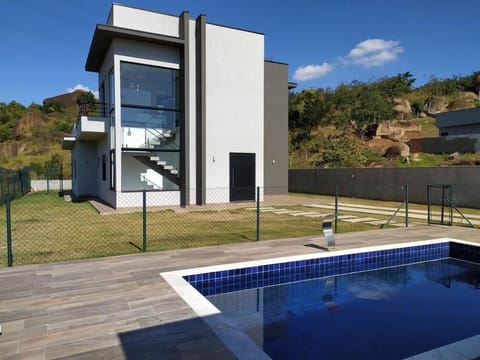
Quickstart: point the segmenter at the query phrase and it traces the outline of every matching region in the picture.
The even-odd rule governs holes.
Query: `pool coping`
[[[184,277],[193,275],[259,266],[307,260],[375,251],[390,250],[450,242],[480,247],[477,243],[447,237],[442,238],[384,245],[360,247],[350,249],[327,251],[323,252],[249,261],[208,266],[165,272],[159,273],[173,289],[213,331],[216,335],[234,355],[237,359],[271,359],[268,355],[251,339],[241,330],[237,327],[234,321],[228,318],[203,295],[188,282]],[[412,356],[416,359],[429,358],[429,354],[435,352],[436,355],[442,349],[449,350],[449,344],[445,346]]]

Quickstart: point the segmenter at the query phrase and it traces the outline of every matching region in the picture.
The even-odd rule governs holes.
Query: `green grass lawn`
[[[132,213],[101,215],[87,202],[74,203],[65,201],[55,193],[48,194],[39,192],[14,200],[11,207],[13,260],[14,265],[62,261],[76,259],[138,253],[142,252],[143,232],[142,212]],[[256,211],[247,208],[227,209],[220,203],[217,210],[178,212],[172,210],[147,212],[147,251],[154,251],[256,241]],[[262,212],[260,216],[260,240],[288,238],[304,236],[322,236],[322,218],[311,218]],[[363,223],[351,223],[339,220],[338,233],[346,232],[379,229],[380,225],[376,226]],[[341,197],[340,202],[396,208],[400,203]],[[333,210],[326,210],[300,205],[276,206],[278,208],[333,214]],[[333,204],[335,199],[331,196],[292,194],[300,198],[304,197],[312,199],[319,204]],[[340,211],[340,216],[345,214],[361,217],[372,217],[387,221],[388,215],[372,215],[350,211]],[[0,245],[0,267],[6,266],[6,240],[1,240]],[[3,204],[3,218],[0,224],[0,238],[6,239],[5,208]],[[426,206],[418,204],[410,204],[410,209],[426,210]],[[465,213],[480,214],[480,210],[462,209]],[[403,218],[398,217],[395,221],[403,223]],[[415,222],[424,222],[417,219],[410,219]]]
[[[13,259],[14,265],[39,263],[137,253],[142,252],[143,231],[142,212],[133,213],[101,215],[87,202],[74,203],[65,201],[55,193],[33,193],[13,201],[11,206]],[[151,212],[147,212],[147,250],[152,251],[207,246],[222,244],[256,241],[256,212],[248,209],[221,209],[221,203],[218,211],[175,212],[171,210]],[[322,236],[321,219],[266,213],[261,213],[260,222],[260,240],[314,235]],[[362,224],[345,224],[340,227],[340,232],[372,229],[376,227]],[[6,266],[6,246],[0,246],[0,266]],[[6,240],[6,227],[4,219],[0,223],[0,236]]]

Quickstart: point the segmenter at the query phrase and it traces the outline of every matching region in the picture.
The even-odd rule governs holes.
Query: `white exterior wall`
[[[87,142],[77,141],[72,151],[72,159],[74,159],[73,165],[72,182],[72,191],[74,196],[97,196],[97,181],[98,177],[97,170],[97,142]]]
[[[112,206],[116,207],[116,202],[115,191],[110,189],[110,150],[115,148],[115,144],[110,144],[110,129],[109,114],[107,113],[105,127],[107,134],[105,138],[98,143],[97,151],[97,155],[101,163],[102,156],[107,155],[107,181],[102,181],[101,167],[98,171],[97,180],[98,197],[102,199]],[[113,55],[113,46],[110,46],[102,64],[99,74],[99,81],[98,88],[100,88],[103,81],[105,84],[105,99],[100,99],[108,106],[109,99],[110,97],[109,74],[114,66]],[[115,77],[117,71],[114,69]],[[111,109],[106,109],[107,112]]]
[[[108,20],[108,24],[119,27],[160,34],[169,36],[178,37],[179,35],[179,18],[175,16],[124,6],[117,4],[113,4],[111,13]]]
[[[180,204],[180,191],[146,191],[146,202],[148,207],[155,206],[171,206]],[[117,208],[133,207],[137,207],[139,208],[143,206],[143,192],[127,192],[121,193],[120,191],[117,195],[116,204]]]
[[[195,57],[196,47],[196,41],[195,30],[196,22],[193,20],[189,20],[189,50],[190,54],[189,73],[190,78],[189,87],[189,103],[187,105],[190,110],[190,118],[185,120],[189,122],[189,151],[187,155],[189,159],[189,178],[190,190],[189,198],[190,204],[196,204],[196,145],[197,147],[196,138],[196,108],[197,110],[196,103],[197,99],[196,94],[196,61]]]
[[[229,152],[256,153],[256,186],[263,186],[264,157],[263,153],[264,81],[264,35],[213,25],[207,23],[206,28],[206,174],[207,202],[229,202],[229,191],[219,191],[220,187],[226,190],[229,186]]]

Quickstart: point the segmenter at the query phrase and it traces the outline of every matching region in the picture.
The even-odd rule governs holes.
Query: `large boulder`
[[[476,91],[480,91],[480,74],[478,74],[475,79],[474,83],[475,85],[475,89]]]
[[[385,154],[387,149],[394,143],[392,140],[381,138],[374,138],[366,143],[366,148],[367,146],[368,151],[381,155]]]
[[[395,98],[394,101],[394,109],[397,113],[401,115],[405,115],[411,113],[411,105],[409,101],[405,99],[397,98]]]
[[[397,158],[399,157],[404,159],[408,161],[410,154],[410,147],[406,144],[402,142],[396,142],[392,144],[386,149],[385,156],[386,158],[391,159]]]
[[[448,104],[445,97],[443,96],[432,96],[426,100],[424,107],[424,109],[427,114],[435,114],[443,112],[445,112],[447,108]]]
[[[401,127],[390,124],[390,122],[383,122],[385,123],[380,123],[377,128],[376,135],[378,137],[380,137],[392,140],[397,141],[403,138],[405,134],[405,130]]]

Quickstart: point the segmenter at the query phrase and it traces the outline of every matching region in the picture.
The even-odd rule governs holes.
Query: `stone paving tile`
[[[336,217],[340,220],[351,219],[355,219],[356,217],[357,216],[349,215],[339,215]]]
[[[364,218],[345,218],[342,220],[348,222],[352,223],[355,223],[371,221],[377,220],[376,218],[366,217]]]
[[[306,214],[301,216],[313,218],[318,218],[322,217],[322,218],[326,216],[326,214],[314,213],[310,213],[312,214]]]
[[[160,272],[193,267],[294,255],[319,253],[325,238],[318,235],[309,237],[225,245],[214,247],[187,249],[50,264],[0,268],[0,323],[4,323],[4,332],[0,337],[0,359],[51,359],[61,357],[75,359],[116,359],[157,358],[161,351],[161,359],[205,359],[234,357],[213,332],[178,296],[160,276]],[[480,230],[461,227],[430,226],[419,225],[413,228],[390,229],[341,234],[336,234],[336,249],[395,243],[449,237],[480,242]],[[178,344],[189,344],[185,348]],[[8,288],[7,294],[2,290]]]

